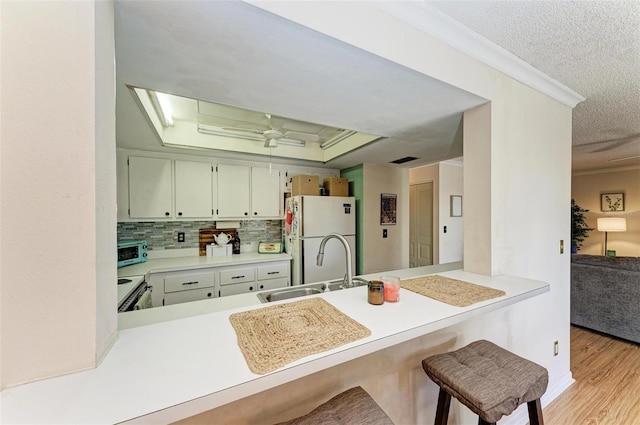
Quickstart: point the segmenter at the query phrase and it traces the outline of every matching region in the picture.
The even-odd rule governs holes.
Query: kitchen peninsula
[[[408,341],[548,292],[549,285],[543,282],[508,276],[487,277],[462,271],[459,264],[422,267],[389,272],[403,279],[437,273],[444,276],[504,291],[506,295],[463,307],[454,307],[406,290],[402,291],[400,302],[376,306],[367,303],[367,287],[359,287],[317,295],[371,331],[370,336],[325,352],[305,357],[271,373],[259,376],[250,371],[237,344],[236,335],[229,321],[230,314],[259,308],[256,294],[244,294],[238,297],[255,298],[249,305],[208,313],[203,311],[195,315],[121,330],[117,341],[102,363],[95,369],[6,389],[2,394],[3,421],[10,423],[114,423],[130,421],[134,423],[166,423],[180,420],[329,368]],[[215,304],[219,298],[148,310],[164,310],[199,303]],[[296,302],[303,298],[269,304]]]

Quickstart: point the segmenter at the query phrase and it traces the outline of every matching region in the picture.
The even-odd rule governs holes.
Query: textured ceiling
[[[499,45],[556,80],[586,97],[586,101],[578,104],[573,113],[573,172],[634,165],[640,165],[640,158],[613,162],[606,161],[640,154],[640,2],[596,1],[449,1],[429,3],[478,34]]]

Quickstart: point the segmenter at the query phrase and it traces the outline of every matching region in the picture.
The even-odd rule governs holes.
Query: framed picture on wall
[[[624,192],[615,192],[613,193],[601,193],[601,211],[606,212],[620,211],[624,211]]]
[[[383,193],[381,196],[381,206],[380,225],[396,225],[397,207],[397,194],[392,194]]]

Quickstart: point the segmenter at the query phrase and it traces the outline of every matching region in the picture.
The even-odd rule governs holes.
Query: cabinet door
[[[262,280],[257,282],[257,289],[258,291],[275,289],[282,288],[290,286],[289,283],[289,277],[279,278],[266,280]]]
[[[224,285],[220,286],[219,292],[219,296],[222,297],[226,296],[233,295],[248,293],[256,291],[256,282],[249,282],[247,283],[241,283],[229,285]]]
[[[211,218],[213,214],[212,209],[212,169],[210,163],[200,162],[183,161],[175,160],[175,204],[176,218]]]
[[[169,218],[173,216],[172,199],[172,164],[170,159],[135,157],[131,156],[129,160],[129,217],[134,218]]]
[[[250,185],[250,171],[248,166],[224,165],[220,164],[217,168],[218,200],[218,217],[223,218],[238,218],[240,217],[249,218],[249,205],[250,199],[249,195]]]
[[[215,296],[215,288],[212,287],[208,288],[198,289],[169,293],[164,295],[164,305],[170,305],[212,298],[216,297]]]
[[[278,217],[281,215],[280,206],[281,195],[280,190],[280,174],[278,169],[271,169],[270,173],[268,168],[251,167],[251,204],[253,217]]]

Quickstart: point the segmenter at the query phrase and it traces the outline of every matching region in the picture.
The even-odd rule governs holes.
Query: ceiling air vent
[[[401,164],[418,159],[418,158],[410,156],[408,156],[389,162],[392,163],[397,164]]]

